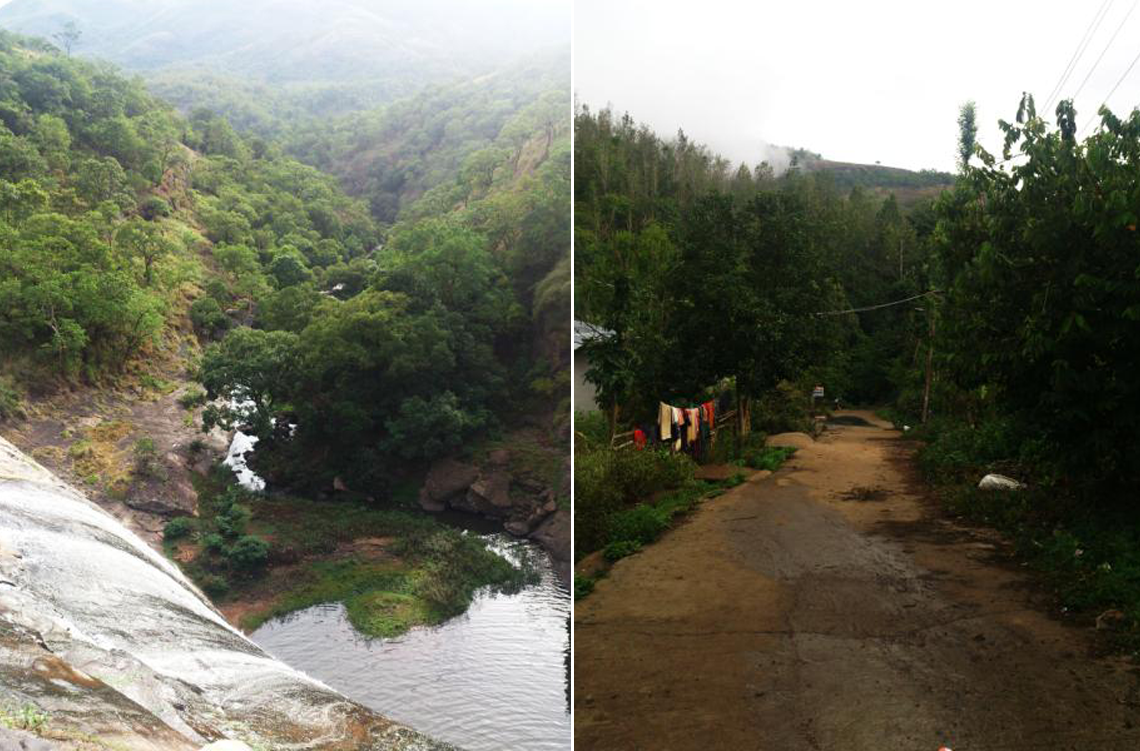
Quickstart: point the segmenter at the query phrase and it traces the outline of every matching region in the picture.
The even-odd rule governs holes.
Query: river
[[[547,554],[535,544],[499,533],[481,535],[499,552],[516,561],[522,554],[530,556],[542,573],[540,583],[511,595],[479,592],[468,612],[436,627],[419,627],[395,639],[367,639],[352,628],[341,603],[315,606],[269,622],[252,634],[252,639],[275,656],[371,708],[430,735],[472,751],[565,751],[571,744],[567,662],[570,595],[552,571]]]

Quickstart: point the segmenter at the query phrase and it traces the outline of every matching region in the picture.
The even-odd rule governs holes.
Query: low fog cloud
[[[977,101],[982,145],[995,152],[1002,146],[996,119],[1013,119],[1022,90],[1035,93],[1040,111],[1097,8],[1036,2],[985,3],[975,0],[939,5],[896,1],[884,2],[746,3],[712,0],[696,4],[673,0],[609,2],[602,0],[575,0],[575,89],[579,101],[595,109],[609,104],[668,137],[680,129],[737,162],[778,161],[787,152],[771,145],[810,149],[829,159],[920,168],[954,169],[958,105],[971,99]],[[1081,125],[1092,115],[1134,56],[1140,27],[1140,12],[1131,17],[1075,102]],[[1112,8],[1062,95],[1071,97],[1129,8]],[[1139,69],[1108,104],[1124,115],[1140,100]]]

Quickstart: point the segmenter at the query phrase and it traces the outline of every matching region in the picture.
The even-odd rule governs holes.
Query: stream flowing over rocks
[[[265,749],[454,749],[385,718],[272,657],[230,625],[177,567],[93,503],[0,437],[0,707],[36,707],[50,717],[48,728],[61,737],[94,737],[107,747],[146,751],[196,749],[215,739],[236,738]]]
[[[570,512],[556,506],[554,489],[537,486],[527,487],[507,470],[505,452],[493,452],[488,462],[481,467],[448,458],[436,462],[429,471],[419,495],[419,504],[425,510],[436,514],[449,509],[474,514],[501,522],[505,531],[516,537],[532,539],[550,554],[556,573],[564,584],[568,584],[571,558],[570,529]],[[567,459],[565,484],[569,486],[569,459]]]

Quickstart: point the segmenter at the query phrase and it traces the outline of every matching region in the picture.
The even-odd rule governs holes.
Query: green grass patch
[[[19,707],[0,707],[0,728],[18,730],[23,730],[35,733],[40,733],[47,729],[50,718],[49,714],[30,704],[26,704]]]
[[[743,453],[736,464],[758,470],[776,471],[795,453],[796,449],[792,447],[766,446],[752,448]]]
[[[590,577],[581,575],[576,573],[574,577],[574,597],[575,601],[584,598],[592,592],[599,577]]]
[[[444,526],[422,512],[411,512],[397,508],[380,508],[356,500],[322,501],[248,493],[233,485],[226,467],[198,479],[200,517],[192,524],[173,520],[168,527],[166,550],[173,558],[182,542],[193,537],[201,549],[184,568],[211,597],[238,599],[259,588],[267,566],[271,571],[275,561],[300,565],[290,573],[285,590],[277,593],[271,606],[243,618],[242,627],[250,630],[275,617],[320,603],[344,602],[351,622],[363,634],[374,637],[393,637],[416,625],[440,623],[465,611],[481,587],[508,592],[538,582],[537,568],[526,560],[518,567],[490,549],[481,538]],[[387,538],[381,557],[334,557],[339,545],[362,538]]]

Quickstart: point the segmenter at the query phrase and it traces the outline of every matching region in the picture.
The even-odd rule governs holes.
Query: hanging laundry
[[[637,450],[642,450],[645,448],[647,440],[647,434],[641,429],[639,428],[634,431],[633,439],[634,445]]]
[[[687,417],[687,437],[690,445],[694,444],[697,440],[700,421],[699,409],[695,408],[690,408],[685,410]]]
[[[658,423],[660,440],[667,441],[671,439],[673,433],[674,415],[673,408],[663,402],[659,403]]]

